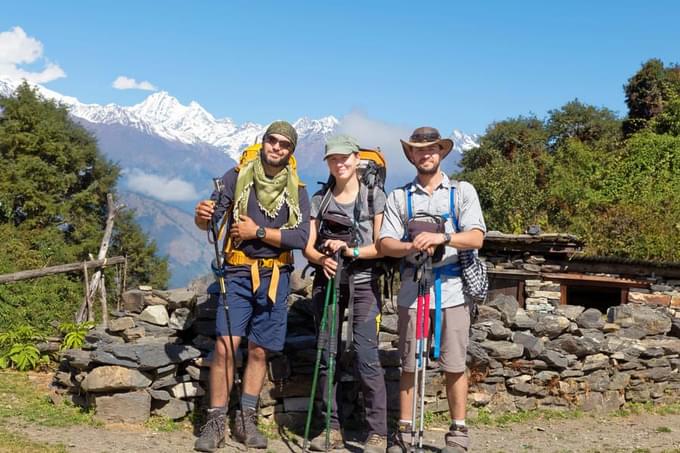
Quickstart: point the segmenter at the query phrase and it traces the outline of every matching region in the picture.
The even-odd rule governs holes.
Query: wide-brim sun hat
[[[437,144],[442,148],[443,153],[441,159],[443,160],[450,152],[453,148],[454,144],[452,140],[448,138],[442,138],[438,130],[432,127],[420,127],[415,129],[408,140],[400,140],[405,156],[411,163],[415,165],[409,154],[410,148],[419,148]]]

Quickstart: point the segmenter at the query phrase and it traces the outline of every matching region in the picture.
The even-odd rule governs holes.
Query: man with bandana
[[[243,336],[248,338],[248,358],[243,380],[240,405],[235,417],[234,438],[250,448],[267,448],[267,439],[257,428],[257,403],[266,372],[267,352],[282,351],[285,342],[290,273],[293,267],[292,250],[305,248],[309,234],[310,205],[307,192],[290,163],[298,138],[294,127],[285,121],[276,121],[270,125],[263,136],[260,156],[242,166],[229,169],[222,178],[223,190],[221,195],[213,193],[211,199],[198,202],[195,212],[195,223],[200,229],[208,230],[212,218],[230,225],[228,241],[225,237],[225,282],[228,302],[230,326],[228,326],[223,299],[218,307],[216,325],[217,340],[210,372],[210,406],[205,424],[194,448],[200,451],[214,451],[224,443],[228,392],[232,388],[234,363],[231,346],[237,350]]]

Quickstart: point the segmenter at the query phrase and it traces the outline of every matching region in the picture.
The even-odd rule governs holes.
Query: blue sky
[[[609,108],[622,114],[626,112],[622,86],[644,61],[655,56],[670,64],[680,61],[680,2],[605,2],[473,2],[272,2],[163,1],[143,2],[26,1],[4,2],[0,19],[0,33],[18,27],[43,45],[41,57],[14,68],[40,72],[50,63],[61,69],[66,76],[44,84],[50,89],[79,98],[82,102],[132,104],[143,100],[150,91],[114,89],[112,83],[119,75],[147,82],[187,103],[194,99],[216,116],[263,123],[279,118],[342,116],[358,111],[375,120],[410,128],[429,123],[448,133],[455,128],[468,133],[482,133],[490,122],[531,113],[541,116],[576,97],[588,103]],[[8,62],[7,49],[0,48],[0,75]]]

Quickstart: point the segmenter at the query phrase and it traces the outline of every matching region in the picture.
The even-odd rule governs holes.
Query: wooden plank
[[[629,288],[625,287],[627,288],[621,288],[620,300],[620,304],[623,305],[628,303]]]
[[[525,307],[525,280],[519,280],[517,299],[518,302],[520,307],[523,308]]]
[[[570,285],[591,286],[629,287],[642,288],[648,288],[651,283],[647,281],[613,277],[588,275],[576,273],[572,274],[568,273],[546,273],[542,275],[545,279],[558,281],[559,282],[566,282]]]
[[[78,271],[82,271],[84,265],[89,269],[103,267],[116,264],[121,264],[125,261],[125,257],[121,256],[111,258],[81,262],[72,263],[30,270],[22,271],[14,273],[0,275],[0,283],[6,283],[36,278],[51,275]]]
[[[540,277],[540,273],[527,271],[520,269],[490,269],[486,272],[492,276],[498,276],[499,278],[516,279],[523,279],[523,280]]]
[[[568,304],[568,287],[566,284],[562,283],[561,285],[560,283],[560,305],[564,305]]]

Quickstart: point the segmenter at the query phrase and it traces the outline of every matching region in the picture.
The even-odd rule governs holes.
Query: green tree
[[[87,259],[89,253],[96,255],[103,233],[106,214],[106,193],[114,193],[119,173],[118,167],[105,159],[97,149],[96,140],[84,129],[71,120],[65,107],[44,99],[26,83],[16,90],[14,96],[0,99],[0,181],[0,236],[4,238],[0,250],[0,272],[4,273],[59,264]],[[27,323],[45,330],[51,320],[69,320],[83,297],[82,275],[62,275],[0,286],[0,330],[8,326]],[[155,247],[141,232],[130,215],[124,215],[115,225],[115,244],[112,251],[126,250],[136,264],[131,271],[130,281],[153,281],[163,287],[167,278],[167,262],[154,257]]]

